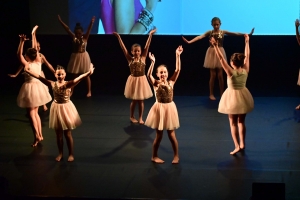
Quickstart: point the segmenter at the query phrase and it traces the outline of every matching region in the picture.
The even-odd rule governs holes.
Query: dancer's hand
[[[190,44],[190,41],[189,41],[185,38],[182,36],[183,41],[187,43],[188,44]]]
[[[32,30],[32,33],[30,34],[35,34],[36,31],[38,27],[36,24]]]
[[[19,34],[20,40],[20,41],[24,41],[23,42],[30,39],[26,38],[26,35],[25,34],[21,34],[20,36]]]
[[[179,56],[180,56],[180,55],[183,51],[182,45],[178,46],[178,48],[176,50],[176,55]]]
[[[217,43],[214,37],[211,37],[209,41],[210,41],[210,42],[213,46],[217,45]]]
[[[156,28],[152,30],[148,33],[152,35],[156,32],[157,29]]]
[[[119,33],[115,32],[113,32],[113,36],[114,34],[118,39],[120,37]]]
[[[152,62],[155,62],[155,58],[154,54],[151,54],[151,52],[149,52],[149,57]]]

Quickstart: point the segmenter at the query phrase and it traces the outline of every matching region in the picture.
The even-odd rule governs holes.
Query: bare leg
[[[139,122],[135,119],[134,115],[134,112],[137,101],[138,100],[132,100],[131,104],[130,105],[130,121],[133,123],[137,123]]]
[[[156,137],[153,143],[152,154],[152,159],[151,157],[152,162],[158,163],[160,164],[164,163],[164,161],[158,157],[158,149],[161,141],[163,137],[163,130],[158,130],[157,128],[156,133]]]
[[[238,139],[238,127],[237,123],[238,119],[238,115],[229,114],[229,116],[228,114],[230,126],[232,138],[235,146],[235,149],[229,154],[233,155],[240,151],[240,149]]]
[[[218,78],[220,91],[220,95],[221,97],[224,91],[224,82],[223,73],[223,69],[221,68],[216,69],[218,70]]]
[[[87,86],[88,90],[87,97],[91,97],[92,93],[91,95],[91,81],[90,76],[87,76],[86,78]]]
[[[70,162],[74,161],[74,145],[72,136],[71,131],[72,130],[64,130],[64,133],[66,140],[69,152],[69,154],[68,161]]]
[[[40,117],[38,113],[38,106],[35,113],[35,119],[37,123],[38,133],[39,139],[42,140],[43,140],[42,131],[41,121]]]
[[[38,142],[42,140],[41,139],[39,135],[39,126],[40,120],[39,123],[36,119],[36,118],[38,107],[33,107],[35,108],[27,108],[27,111],[30,117],[31,124],[34,136],[34,141],[32,145],[33,147],[37,146]]]
[[[245,148],[245,144],[246,130],[245,122],[246,114],[240,114],[238,117],[238,121],[239,137],[239,143],[240,141],[239,145],[240,149],[244,150],[243,149]]]
[[[55,130],[56,132],[56,137],[58,149],[59,153],[57,157],[56,156],[56,161],[58,161],[58,162],[62,159],[63,155],[63,130],[61,129],[57,129]]]
[[[174,158],[173,159],[172,164],[178,164],[179,162],[178,144],[178,142],[175,134],[175,130],[168,130],[167,133],[168,131],[168,135],[170,142],[171,142],[174,154]]]
[[[139,100],[138,102],[139,106],[139,124],[144,124],[144,122],[142,118],[144,110],[144,101],[143,100]]]
[[[214,95],[214,85],[216,74],[216,69],[210,69],[210,73],[209,88],[210,94],[209,96],[210,100],[216,100],[215,96]]]

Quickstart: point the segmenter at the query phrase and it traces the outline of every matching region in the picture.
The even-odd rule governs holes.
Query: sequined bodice
[[[66,84],[62,85],[64,86],[58,87],[57,82],[55,82],[54,85],[55,86],[51,89],[53,89],[54,101],[55,102],[60,104],[69,102],[70,98],[71,89],[70,88],[66,88]]]
[[[137,77],[145,75],[145,63],[142,62],[141,59],[137,62],[134,62],[132,59],[132,61],[129,65],[130,71],[132,76]]]
[[[75,38],[73,41],[73,45],[72,52],[75,53],[82,53],[86,51],[86,47],[87,43],[83,41],[83,38]]]
[[[223,47],[224,35],[223,31],[220,30],[218,33],[214,33],[212,30],[209,38],[214,37],[214,38],[218,44],[219,47]]]
[[[243,69],[241,72],[237,72],[236,70],[233,71],[233,75],[232,76],[227,78],[227,82],[228,88],[231,88],[236,90],[243,89],[246,85],[247,78],[248,76],[247,72]]]
[[[168,85],[159,85],[156,91],[156,97],[158,102],[161,103],[169,103],[173,101],[173,90],[172,86],[168,83]]]

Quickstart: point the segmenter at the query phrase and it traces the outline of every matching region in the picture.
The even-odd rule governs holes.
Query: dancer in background
[[[228,87],[225,91],[221,98],[219,105],[218,111],[224,114],[228,114],[231,133],[235,147],[235,149],[229,153],[233,155],[240,151],[245,149],[246,126],[245,123],[246,114],[252,111],[254,107],[254,102],[251,94],[246,87],[246,83],[250,67],[250,57],[249,36],[245,35],[245,53],[235,53],[231,56],[230,61],[230,67],[228,63],[216,41],[213,36],[210,41],[223,68],[227,75],[227,83]]]
[[[59,66],[55,69],[55,74],[57,81],[51,81],[46,79],[38,74],[26,69],[27,73],[36,78],[41,80],[43,83],[52,88],[54,96],[54,100],[51,105],[50,114],[49,127],[55,130],[57,139],[57,143],[59,154],[56,158],[56,161],[60,161],[63,156],[63,135],[64,135],[68,146],[69,154],[68,161],[70,162],[74,161],[74,148],[73,139],[71,131],[81,124],[81,120],[75,106],[70,99],[71,91],[75,85],[77,85],[80,81],[93,73],[94,69],[91,63],[89,71],[79,76],[73,80],[69,81],[65,81],[66,73],[63,67]]]
[[[19,107],[26,108],[29,116],[34,136],[34,140],[32,144],[33,147],[37,146],[38,142],[42,141],[43,139],[42,131],[41,122],[38,112],[38,107],[47,103],[52,99],[49,93],[47,88],[37,79],[32,77],[27,74],[23,74],[25,75],[25,81],[20,90],[17,99],[17,103]],[[36,36],[36,31],[39,26],[35,26],[32,31],[32,38],[33,44],[32,48],[28,48],[25,54],[25,59],[23,53],[23,49],[24,43],[27,39],[25,35],[20,35],[20,41],[18,50],[17,54],[21,63],[24,67],[25,71],[31,71],[37,74],[41,74],[41,57],[37,55],[39,55],[39,51],[37,47]]]
[[[148,79],[153,86],[156,94],[156,101],[150,110],[146,120],[145,125],[157,130],[156,131],[156,137],[153,143],[152,154],[151,162],[160,163],[164,163],[164,161],[158,157],[158,149],[161,141],[163,137],[163,130],[167,130],[169,139],[172,145],[173,150],[174,154],[172,163],[175,164],[179,163],[178,142],[175,133],[175,129],[179,128],[179,121],[177,109],[175,104],[173,101],[173,89],[179,75],[181,68],[181,63],[180,56],[183,51],[182,45],[176,49],[176,68],[174,73],[169,80],[168,77],[168,71],[166,65],[159,65],[157,68],[156,75],[160,80],[156,80],[152,75],[153,69],[154,68],[155,58],[153,54],[149,53],[149,57],[152,62],[147,74]]]
[[[296,31],[296,38],[299,45],[300,47],[300,42],[299,27],[299,23],[300,25],[299,19],[296,19],[295,23]],[[299,69],[298,82],[297,80],[297,85],[300,85],[300,71]],[[297,110],[300,110],[300,103],[298,106],[297,105],[295,109]]]
[[[72,38],[73,44],[73,48],[69,63],[68,62],[67,72],[72,73],[74,78],[79,76],[81,74],[88,72],[90,67],[91,63],[90,57],[86,50],[87,43],[93,24],[95,20],[95,17],[93,17],[90,23],[86,33],[84,35],[83,29],[80,24],[81,23],[77,23],[74,29],[74,34],[70,29],[61,19],[59,15],[58,14],[58,19],[61,24],[66,31]],[[86,78],[88,90],[87,97],[91,97],[92,93],[91,92],[91,80],[89,76],[86,77]]]
[[[128,62],[131,74],[129,76],[126,83],[125,88],[124,94],[127,99],[132,99],[130,106],[130,121],[133,123],[145,124],[142,118],[144,110],[144,99],[147,99],[153,96],[150,86],[145,75],[146,58],[153,34],[155,33],[156,29],[150,31],[148,39],[144,48],[143,53],[140,44],[133,44],[131,48],[131,54],[134,56],[132,57],[126,48],[122,40],[120,35],[114,31],[114,35],[118,38],[119,43]],[[139,116],[138,120],[135,119],[134,112],[137,103],[139,107]]]
[[[211,46],[207,49],[204,63],[204,67],[210,69],[210,73],[209,88],[210,95],[209,96],[210,100],[216,100],[215,96],[214,95],[214,85],[216,76],[218,76],[219,85],[221,97],[224,91],[224,87],[223,72],[221,64],[217,57],[213,47]],[[224,30],[220,30],[221,22],[221,21],[218,17],[214,17],[211,21],[211,25],[213,26],[213,30],[205,32],[203,35],[200,35],[191,40],[187,40],[186,38],[182,37],[185,42],[189,44],[193,43],[206,37],[210,37],[209,38],[213,37],[217,42],[220,50],[225,60],[227,60],[225,51],[223,47],[224,34],[225,35],[242,36],[245,34],[243,33],[239,33],[231,32]],[[249,35],[252,35],[254,31],[254,28],[253,28]]]

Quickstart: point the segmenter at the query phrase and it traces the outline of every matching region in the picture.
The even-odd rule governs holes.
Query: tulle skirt
[[[174,130],[178,128],[179,128],[180,124],[179,123],[179,119],[177,109],[175,104],[173,101],[169,103],[163,103],[155,102],[149,112],[145,122],[145,125],[154,129],[163,130]]]
[[[87,72],[90,70],[90,66],[91,62],[90,57],[87,51],[82,53],[72,53],[68,64],[67,71],[67,72],[75,74],[82,74]]]
[[[254,108],[254,101],[252,96],[248,89],[245,87],[242,89],[236,90],[231,88],[227,88],[223,94],[220,100],[219,105],[218,112],[225,114],[245,114],[251,112]]]
[[[130,75],[127,80],[125,87],[125,89],[124,94],[126,98],[136,100],[142,100],[147,99],[153,96],[153,94],[147,79],[145,75],[143,76],[135,77]]]
[[[209,47],[206,52],[206,54],[204,62],[204,67],[207,68],[222,68],[222,66],[218,57],[217,56],[216,52],[215,52],[214,48],[210,47]],[[225,59],[226,61],[227,59],[226,54],[224,49],[223,47],[219,47],[219,48]]]
[[[74,129],[81,124],[81,120],[76,108],[72,102],[72,101],[65,103],[60,104],[53,101],[51,105],[50,111],[49,124],[49,128],[56,129],[62,128],[63,130]]]
[[[49,94],[48,87],[44,85],[41,81],[37,79],[35,79],[28,81],[24,82],[19,92],[17,99],[17,105],[22,108],[29,108],[38,107],[47,103],[51,101],[52,99],[51,95]]]

